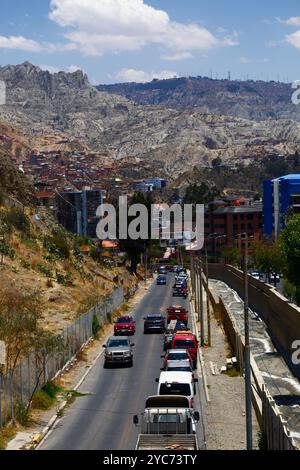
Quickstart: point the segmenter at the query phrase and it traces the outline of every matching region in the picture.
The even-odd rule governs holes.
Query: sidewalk
[[[30,426],[21,430],[17,434],[15,438],[8,443],[6,450],[18,450],[35,448],[43,438],[51,421],[51,427],[56,420],[60,407],[65,403],[65,396],[58,396],[55,405],[50,409],[46,411],[42,411],[32,410],[32,420]],[[92,340],[86,348],[82,352],[79,357],[67,371],[60,376],[59,383],[65,390],[75,390],[78,386],[84,376],[89,370],[93,366],[94,362],[103,351],[102,344],[105,344],[107,338],[113,334],[113,325],[107,323],[103,328],[101,336],[96,340]],[[138,289],[133,298],[128,301],[129,310],[131,313],[147,293],[150,286],[152,285],[153,279],[149,278],[147,284],[141,282]]]
[[[245,383],[243,377],[232,377],[220,373],[221,366],[226,366],[226,359],[232,357],[229,345],[222,328],[211,313],[211,348],[206,347],[202,349],[204,360],[204,372],[206,375],[210,402],[206,404],[206,432],[207,450],[242,450],[246,449],[246,429],[245,406]],[[258,444],[259,426],[253,408],[253,447],[258,449]],[[206,306],[206,293],[205,291],[203,296],[204,312],[204,318],[207,319]],[[204,322],[205,331],[207,331],[207,321]],[[198,321],[198,327],[200,330],[200,324]]]

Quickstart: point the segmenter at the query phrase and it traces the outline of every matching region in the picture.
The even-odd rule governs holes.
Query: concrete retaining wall
[[[294,341],[300,340],[300,308],[290,302],[276,291],[273,287],[255,279],[249,276],[249,305],[251,309],[259,314],[266,324],[268,328],[268,332],[275,346],[282,355],[290,369],[299,380],[300,378],[300,365],[296,365],[292,363],[292,356],[295,351],[292,347]],[[230,266],[218,265],[209,265],[209,278],[216,279],[224,282],[237,292],[242,299],[244,296],[244,284],[242,271]]]

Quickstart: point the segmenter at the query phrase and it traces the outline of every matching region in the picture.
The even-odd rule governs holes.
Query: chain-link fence
[[[118,287],[110,294],[105,297],[94,307],[84,314],[79,317],[75,322],[64,329],[61,334],[63,339],[64,345],[63,351],[49,357],[42,353],[33,353],[17,365],[13,372],[5,375],[0,375],[0,430],[9,420],[13,419],[18,410],[28,403],[34,392],[40,389],[50,380],[54,379],[68,364],[80,350],[84,344],[92,338],[93,334],[93,321],[96,316],[100,326],[109,318],[110,314],[121,306],[124,301],[124,291],[123,287]]]

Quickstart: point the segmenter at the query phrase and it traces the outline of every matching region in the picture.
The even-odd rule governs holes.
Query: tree
[[[260,272],[267,273],[269,279],[270,281],[270,273],[281,273],[284,269],[284,258],[280,241],[272,243],[257,243],[254,245],[253,256],[253,261],[255,266]],[[276,285],[276,276],[274,281]]]
[[[20,290],[14,287],[9,287],[0,290],[0,339],[6,344],[6,355],[7,361],[3,372],[9,374],[10,387],[12,387],[14,374],[20,361],[31,353],[35,353],[36,364],[35,379],[35,383],[26,410],[28,412],[34,393],[38,388],[43,377],[44,382],[48,381],[47,372],[47,365],[50,358],[53,354],[63,351],[64,347],[63,338],[50,332],[44,331],[40,322],[42,319],[42,303],[38,292],[28,293]],[[13,417],[13,405],[10,412]]]
[[[128,235],[127,239],[119,239],[120,250],[126,252],[130,260],[130,271],[136,275],[137,267],[141,257],[142,253],[146,254],[146,252],[149,248],[151,243],[151,217],[152,195],[149,193],[144,194],[142,193],[135,193],[132,198],[130,202],[131,205],[138,204],[142,204],[147,208],[148,212],[148,237],[145,239],[141,237],[137,240],[132,240]],[[128,217],[128,227],[135,218],[133,217]],[[117,220],[117,232],[119,236],[119,220]],[[118,212],[118,218],[119,216],[119,210]]]
[[[219,192],[215,186],[210,187],[207,183],[201,181],[200,185],[195,184],[191,184],[187,187],[185,196],[184,200],[185,204],[204,204],[212,201],[215,197],[219,195]]]
[[[285,269],[287,278],[296,288],[295,296],[297,304],[300,305],[300,214],[296,214],[291,218],[287,222],[286,228],[282,231],[281,236],[282,247],[283,251],[286,261],[286,269]]]
[[[225,247],[222,252],[221,255],[224,260],[226,264],[230,264],[234,266],[239,266],[241,263],[242,256],[240,251],[238,248],[232,247]]]

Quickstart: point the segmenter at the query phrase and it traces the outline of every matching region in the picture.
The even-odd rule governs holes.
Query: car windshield
[[[188,364],[187,366],[168,366],[166,370],[167,371],[176,371],[191,372],[191,368]]]
[[[167,413],[169,414],[157,414],[153,415],[153,423],[180,423],[180,416],[177,414],[171,414]]]
[[[187,340],[181,339],[179,340],[180,339],[176,340],[174,344],[174,348],[180,349],[189,348],[194,348],[195,346],[195,345],[193,340]]]
[[[189,384],[171,383],[173,384],[166,383],[164,383],[160,385],[160,395],[176,395],[191,396],[191,391],[190,386]]]
[[[120,324],[127,324],[132,322],[132,319],[130,318],[122,318],[118,319],[117,323]]]
[[[125,347],[129,346],[129,344],[128,340],[124,339],[113,339],[109,341],[107,346],[110,348],[113,347]]]
[[[169,353],[168,358],[168,360],[187,360],[189,358],[187,353],[181,352],[183,353],[178,353],[172,352],[174,353]]]
[[[147,317],[147,320],[150,321],[155,321],[162,320],[162,317],[158,316],[150,316],[152,317]]]

